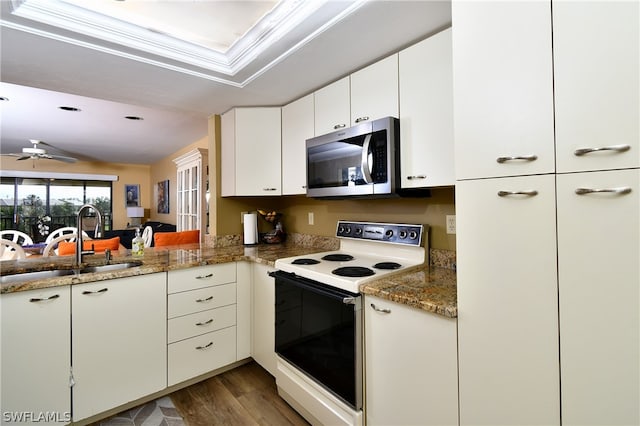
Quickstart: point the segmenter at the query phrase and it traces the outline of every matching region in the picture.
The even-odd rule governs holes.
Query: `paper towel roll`
[[[243,219],[244,223],[244,244],[257,244],[257,238],[258,234],[257,229],[257,213],[249,213],[244,215]]]

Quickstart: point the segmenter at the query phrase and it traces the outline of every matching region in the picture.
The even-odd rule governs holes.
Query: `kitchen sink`
[[[136,267],[142,265],[142,262],[127,262],[125,263],[119,263],[84,267],[80,269],[58,269],[42,271],[22,273],[18,274],[6,275],[0,277],[0,283],[5,284],[17,283],[29,281],[61,277],[76,274],[94,273],[111,272]]]

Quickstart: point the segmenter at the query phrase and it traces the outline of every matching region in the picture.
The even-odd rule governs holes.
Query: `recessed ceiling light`
[[[2,96],[0,97],[0,101],[9,101],[9,98]]]
[[[65,106],[60,106],[59,109],[66,111],[77,112],[82,110],[80,109],[75,107]]]
[[[143,118],[142,117],[134,116],[125,116],[124,118],[131,120],[143,120]]]

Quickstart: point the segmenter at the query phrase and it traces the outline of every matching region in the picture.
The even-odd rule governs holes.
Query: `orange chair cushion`
[[[158,232],[154,234],[154,243],[155,247],[164,246],[168,246],[184,244],[196,243],[200,242],[200,230],[186,230],[188,231],[170,232]]]
[[[120,237],[115,237],[108,239],[101,239],[89,240],[83,241],[83,250],[92,250],[93,245],[93,249],[96,253],[103,252],[107,249],[114,250],[119,250],[120,244]],[[61,241],[58,245],[58,255],[64,255],[75,254],[76,249],[76,242]]]

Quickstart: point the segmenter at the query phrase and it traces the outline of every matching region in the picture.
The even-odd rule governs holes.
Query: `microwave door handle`
[[[367,134],[364,141],[362,150],[361,167],[362,172],[364,181],[368,184],[372,184],[373,180],[370,173],[369,154],[369,150],[371,138],[371,134]]]

